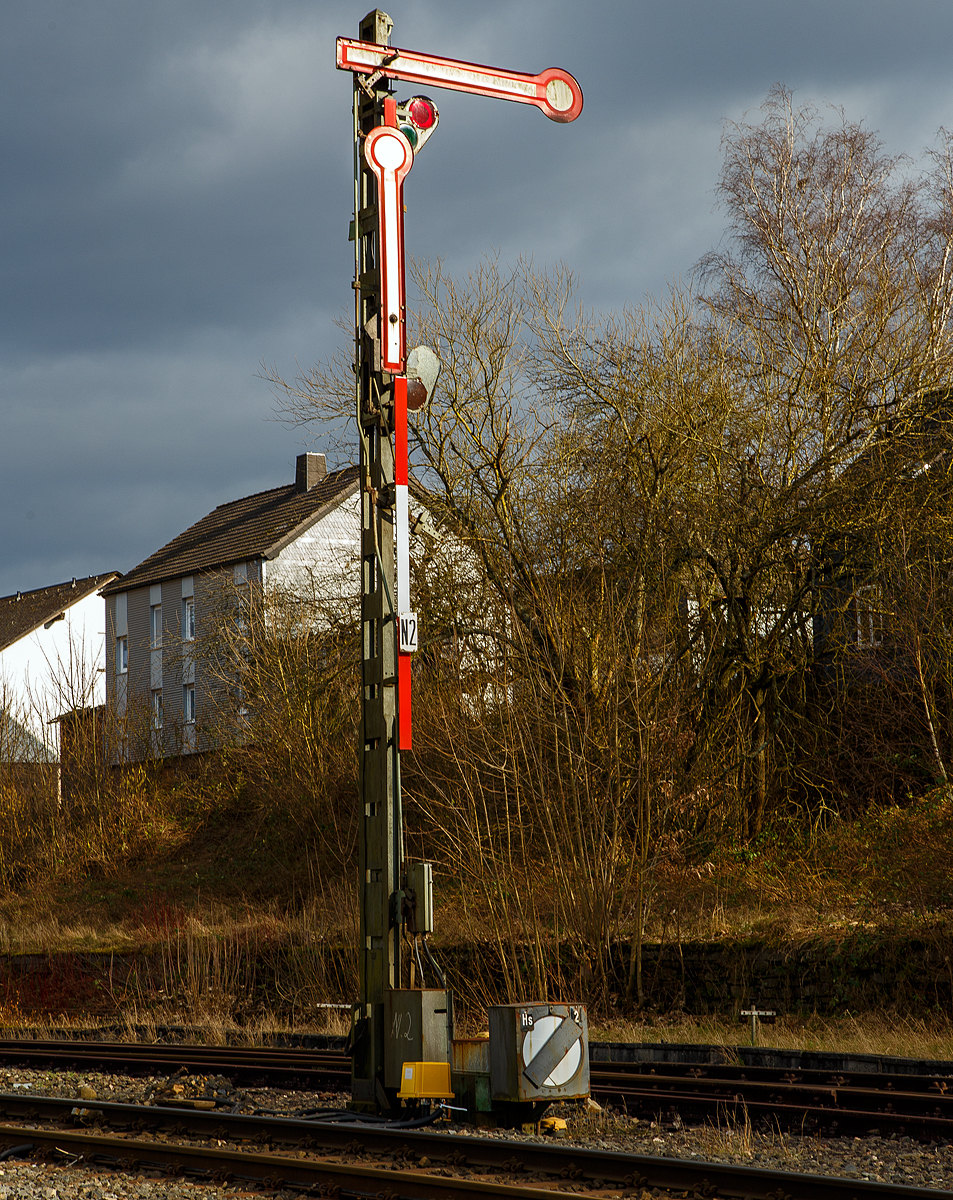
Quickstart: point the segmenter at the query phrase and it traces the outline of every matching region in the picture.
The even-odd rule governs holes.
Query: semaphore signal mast
[[[400,103],[390,90],[394,80],[534,105],[555,122],[572,122],[583,110],[582,90],[570,73],[554,67],[533,76],[391,47],[392,22],[385,12],[373,10],[361,21],[358,40],[338,38],[335,65],[353,76],[356,415],[360,441],[361,519],[362,714],[359,746],[361,819],[359,840],[360,998],[353,1012],[352,1104],[360,1109],[389,1111],[403,1098],[439,1100],[455,1096],[468,1107],[513,1116],[536,1103],[589,1094],[586,1013],[579,1005],[531,1003],[492,1007],[488,1042],[454,1053],[452,1000],[425,941],[433,929],[432,864],[404,861],[399,755],[412,747],[411,662],[419,637],[410,595],[408,487],[408,411],[423,407],[433,390],[440,363],[428,347],[407,350],[402,191],[415,157],[437,127],[439,116],[433,100],[421,94]],[[438,987],[413,986],[409,961],[402,961],[403,936],[422,948]]]

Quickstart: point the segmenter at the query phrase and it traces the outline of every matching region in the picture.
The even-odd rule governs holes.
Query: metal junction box
[[[587,1097],[590,1089],[587,1015],[583,1005],[526,1003],[494,1006],[489,1009],[490,1085],[492,1100],[512,1103]]]
[[[399,1088],[402,1083],[402,1067],[405,1062],[450,1062],[450,1044],[448,1022],[448,993],[441,989],[394,989],[385,993],[385,1012],[384,1083],[386,1087]]]
[[[408,876],[408,890],[413,896],[413,904],[408,915],[407,924],[408,932],[424,934],[434,932],[433,874],[432,864],[428,862],[414,862],[409,865]]]

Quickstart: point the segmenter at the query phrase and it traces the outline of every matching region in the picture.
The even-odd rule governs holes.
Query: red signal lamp
[[[430,128],[438,122],[438,114],[435,106],[429,98],[421,96],[412,98],[407,104],[408,115],[418,128],[422,130]]]
[[[415,152],[419,151],[436,128],[439,121],[439,114],[436,106],[428,96],[415,96],[398,104],[396,108],[397,125],[409,142]]]

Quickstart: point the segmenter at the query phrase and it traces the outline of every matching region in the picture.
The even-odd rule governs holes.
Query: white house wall
[[[275,559],[267,563],[266,579],[268,588],[280,593],[326,602],[333,609],[342,610],[348,602],[356,604],[360,591],[360,496],[354,493],[281,551]],[[420,562],[435,546],[445,568],[452,566],[452,577],[464,586],[477,584],[481,577],[476,558],[458,539],[436,530],[428,514],[412,499],[411,506],[412,520],[421,522],[411,538],[410,554],[412,562]]]
[[[358,597],[360,585],[360,497],[356,494],[349,497],[280,552],[278,556],[267,564],[267,586],[279,592],[324,600],[332,604],[337,601]]]
[[[359,616],[361,557],[359,496],[356,492],[340,502],[270,560],[223,565],[185,578],[177,578],[108,596],[105,620],[109,627],[108,686],[120,716],[128,704],[133,715],[149,711],[150,691],[162,689],[164,724],[162,753],[175,753],[200,748],[186,739],[178,741],[174,733],[183,723],[183,686],[194,685],[197,730],[215,730],[221,719],[222,681],[210,675],[208,664],[200,655],[201,642],[213,631],[214,623],[231,613],[228,603],[245,585],[252,590],[262,585],[270,592],[324,605],[327,623]],[[480,625],[487,624],[487,603],[481,603],[481,577],[475,557],[459,540],[436,530],[429,516],[412,500],[412,517],[420,522],[411,540],[411,561],[420,564],[427,560],[438,565],[449,596],[456,596],[469,609],[463,625],[475,624],[469,610],[477,611]],[[194,597],[197,651],[181,643],[182,598],[190,595]],[[150,605],[162,601],[163,649],[150,651],[149,627]],[[125,678],[115,672],[115,641],[118,636],[128,636],[128,670]],[[468,662],[485,662],[491,639],[468,639]],[[133,757],[141,753],[130,741],[126,753]],[[318,614],[315,623],[322,626],[325,617]]]
[[[266,564],[266,587],[279,595],[294,596],[328,606],[325,610],[329,623],[340,617],[357,617],[360,591],[360,497],[356,494],[349,497]],[[474,631],[506,623],[505,616],[495,618],[489,615],[498,607],[487,594],[486,583],[475,554],[456,537],[436,528],[430,515],[415,498],[411,499],[411,519],[414,529],[411,538],[412,590],[417,570],[436,571],[449,596],[459,607],[460,626],[464,635],[460,663],[462,669],[472,671],[488,665],[496,657],[497,640],[491,633]],[[408,607],[416,607],[412,591]]]
[[[31,731],[56,753],[56,726],[48,726],[48,721],[75,706],[86,706],[105,703],[105,609],[103,599],[94,592],[67,609],[64,619],[56,622],[48,629],[41,627],[0,652],[0,679],[5,699],[9,698],[18,709],[26,714]]]

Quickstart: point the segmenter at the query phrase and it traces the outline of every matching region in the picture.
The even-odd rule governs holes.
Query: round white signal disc
[[[560,112],[568,111],[572,107],[574,100],[572,91],[566,82],[561,79],[550,79],[546,85],[546,99],[553,109]]]
[[[522,1055],[523,1063],[528,1066],[560,1025],[564,1019],[553,1015],[548,1015],[537,1020],[532,1029],[527,1032],[522,1042]],[[558,1087],[566,1083],[574,1076],[580,1065],[582,1039],[578,1039],[570,1048],[568,1052],[543,1082],[543,1087]]]
[[[385,129],[382,134],[375,139],[372,146],[372,158],[384,171],[396,171],[407,161],[406,142],[402,136],[396,135]]]

